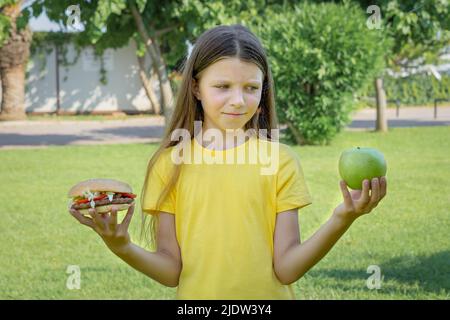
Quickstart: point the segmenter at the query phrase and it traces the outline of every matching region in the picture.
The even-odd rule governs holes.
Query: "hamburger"
[[[109,179],[91,179],[77,183],[69,190],[68,195],[71,199],[69,205],[69,209],[73,209],[77,210],[84,215],[89,215],[88,210],[91,208],[95,208],[98,213],[103,213],[110,212],[114,207],[118,211],[127,210],[134,202],[136,195],[132,193],[132,188],[126,183],[117,180]]]

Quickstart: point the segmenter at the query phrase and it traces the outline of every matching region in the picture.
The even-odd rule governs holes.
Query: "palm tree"
[[[23,1],[19,1],[15,1],[10,4],[0,7],[0,13],[5,16],[10,20],[10,26],[8,30],[9,36],[0,48],[0,73],[2,89],[1,109],[0,114],[0,120],[9,120],[26,119],[24,103],[25,105],[25,76],[26,66],[29,56],[32,34],[28,25],[20,31],[15,23],[20,14]]]

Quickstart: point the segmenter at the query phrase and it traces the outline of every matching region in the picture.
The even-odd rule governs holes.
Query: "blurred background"
[[[76,222],[67,212],[67,190],[78,181],[95,177],[125,180],[140,195],[148,160],[156,149],[172,113],[181,77],[181,67],[201,33],[217,25],[238,23],[246,26],[263,42],[274,78],[277,115],[280,122],[281,140],[299,153],[314,203],[300,211],[301,240],[306,240],[330,215],[334,207],[341,202],[337,162],[343,149],[358,146],[374,147],[383,152],[388,164],[388,196],[372,214],[357,221],[325,258],[293,286],[298,299],[450,299],[450,196],[450,2],[446,0],[385,1],[191,0],[158,1],[140,0],[94,0],[90,1],[40,0],[32,1],[0,0],[0,194],[2,223],[0,227],[0,299],[173,299],[177,289],[165,287],[132,269],[108,251],[96,234]],[[140,216],[133,218],[131,230],[133,240],[139,243]]]

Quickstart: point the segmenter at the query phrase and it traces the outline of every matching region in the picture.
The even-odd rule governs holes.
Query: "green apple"
[[[383,154],[379,151],[377,149],[365,147],[358,147],[345,150],[342,153],[339,160],[339,172],[341,177],[352,190],[362,190],[362,180],[385,176],[387,169],[386,161]]]

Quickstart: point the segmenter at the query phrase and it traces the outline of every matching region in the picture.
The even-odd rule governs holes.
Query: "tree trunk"
[[[173,113],[173,94],[167,74],[166,68],[161,56],[155,48],[155,44],[152,38],[150,38],[147,32],[141,15],[138,10],[134,1],[129,1],[129,5],[136,24],[137,29],[141,37],[146,45],[147,51],[150,55],[153,62],[153,67],[158,77],[160,89],[161,97],[161,106],[163,110],[166,121],[168,123]]]
[[[306,141],[300,131],[289,121],[286,121],[287,125],[293,135],[295,140],[296,140],[297,145],[305,145],[306,143]]]
[[[2,95],[2,102],[1,107],[0,120],[21,120],[26,119],[26,116],[24,108],[24,87],[25,79],[24,64],[6,68],[2,68],[0,72],[1,73]]]
[[[173,101],[173,93],[170,81],[168,77],[166,64],[165,63],[164,58],[161,53],[159,48],[160,48],[158,43],[156,39],[151,44],[154,48],[158,57],[159,57],[160,64],[159,64],[161,69],[163,70],[162,75],[163,73],[163,92],[167,92],[168,94],[167,100],[171,102],[169,102],[169,106],[167,111],[166,110],[167,115],[167,119],[170,119],[172,115],[174,110]]]
[[[25,108],[25,72],[26,66],[29,56],[29,52],[32,34],[28,26],[21,30],[17,30],[16,20],[20,13],[22,1],[16,3],[2,8],[2,13],[10,18],[9,36],[8,40],[4,43],[0,49],[0,74],[2,85],[2,98],[1,105],[0,120],[9,120],[26,119]]]
[[[388,132],[388,128],[386,116],[386,95],[383,86],[383,80],[381,77],[375,79],[376,98],[377,112],[376,127],[376,131],[384,132]]]
[[[141,80],[142,83],[148,97],[151,103],[151,108],[154,113],[158,115],[162,114],[161,113],[161,107],[158,98],[154,92],[150,82],[150,80],[147,76],[145,68],[145,57],[146,56],[142,57],[137,56],[139,68],[139,73]]]

